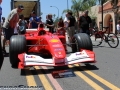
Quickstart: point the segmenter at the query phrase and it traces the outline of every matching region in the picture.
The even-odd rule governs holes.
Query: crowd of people
[[[42,22],[41,18],[40,16],[36,16],[36,14],[33,10],[30,14],[31,17],[30,17],[29,21],[28,21],[24,19],[24,15],[20,14],[24,9],[25,8],[21,5],[18,5],[18,7],[12,10],[6,19],[4,18],[6,17],[2,17],[1,28],[0,32],[3,36],[2,43],[0,41],[0,58],[2,58],[1,62],[0,63],[0,68],[1,70],[1,66],[3,62],[3,55],[7,54],[6,53],[5,47],[6,43],[9,44],[9,41],[12,35],[25,34],[26,32],[27,27],[28,29],[33,28],[38,28],[38,24]],[[78,33],[87,33],[88,35],[90,34],[89,29],[89,25],[91,28],[91,19],[88,15],[88,11],[84,11],[82,16],[79,17],[78,22],[77,24],[76,21],[76,20],[71,11],[68,11],[66,14],[66,16],[64,20],[61,17],[59,20],[59,22],[58,22],[56,31],[55,32],[55,27],[54,22],[52,18],[52,14],[48,14],[46,17],[46,21],[45,25],[48,29],[49,27],[49,32],[53,33],[56,32],[62,29],[65,30],[65,31],[68,35],[68,39],[70,43],[72,42],[72,38],[75,33],[75,28],[77,25],[78,29]],[[0,35],[0,39],[1,41],[1,37]]]

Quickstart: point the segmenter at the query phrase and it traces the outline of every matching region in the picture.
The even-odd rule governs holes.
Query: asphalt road
[[[94,47],[94,51],[96,55],[96,60],[98,61],[94,64],[77,64],[66,67],[56,68],[52,67],[40,66],[35,66],[34,68],[30,68],[30,70],[26,69],[24,70],[16,69],[12,69],[10,64],[8,56],[7,55],[4,59],[4,62],[2,68],[0,72],[0,89],[3,90],[6,88],[12,88],[10,89],[17,88],[22,87],[22,88],[24,87],[25,88],[21,90],[27,90],[27,88],[33,88],[27,86],[33,86],[34,89],[31,90],[35,90],[36,86],[38,90],[119,90],[120,88],[120,77],[119,79],[120,73],[120,69],[119,71],[120,65],[120,45],[116,48],[111,48],[106,44],[104,44],[100,47]],[[52,72],[55,71],[59,71],[62,70],[70,70],[73,74],[73,76],[66,77],[62,78],[55,78],[52,76]],[[6,47],[6,48],[8,52],[8,47]],[[67,49],[70,50],[70,48]]]

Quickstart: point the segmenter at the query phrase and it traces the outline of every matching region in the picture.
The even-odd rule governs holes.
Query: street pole
[[[68,4],[68,0],[67,1],[67,12],[69,9]]]
[[[59,17],[59,9],[55,6],[49,6],[51,7],[55,7],[58,11],[58,19]]]
[[[101,26],[103,31],[103,20],[104,22],[103,17],[103,0],[101,0],[101,4],[102,16],[102,25]]]

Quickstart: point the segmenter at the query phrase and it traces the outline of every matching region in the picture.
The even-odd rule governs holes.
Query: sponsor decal
[[[37,58],[34,56],[26,56],[26,58]]]
[[[64,49],[60,48],[55,48],[54,51],[62,51]]]
[[[85,53],[81,52],[80,52],[75,54],[77,55],[75,56],[79,55],[83,55]]]
[[[56,43],[54,42],[59,42],[59,40],[55,39],[51,39],[50,42]]]
[[[63,45],[59,44],[55,44],[51,46],[55,47],[61,47]]]
[[[58,52],[58,54],[63,54],[60,52]]]
[[[60,54],[58,57],[60,58],[64,56]]]

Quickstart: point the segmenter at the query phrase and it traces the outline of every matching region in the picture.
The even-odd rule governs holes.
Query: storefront
[[[115,21],[114,14],[111,4],[111,2],[109,1],[107,2],[103,5],[103,26],[109,27],[109,28],[107,32],[107,33],[110,32],[115,33]],[[102,19],[101,17],[102,17],[101,13],[102,14],[100,5],[99,8],[97,18],[97,23],[99,28],[101,29],[101,27],[102,21],[101,23]],[[119,7],[118,14],[120,13],[120,9]],[[120,6],[120,2],[119,0],[118,6]],[[119,19],[118,18],[118,20],[119,20]]]

